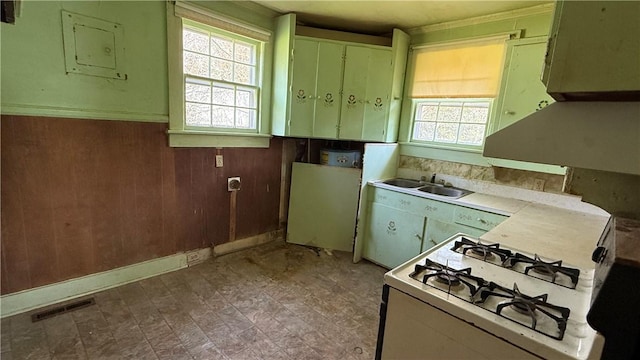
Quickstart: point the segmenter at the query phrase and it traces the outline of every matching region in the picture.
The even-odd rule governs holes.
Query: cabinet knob
[[[479,218],[476,220],[483,224],[486,224],[487,222],[487,221],[481,218]]]
[[[515,111],[512,111],[508,110],[503,113],[506,115],[515,115]]]
[[[422,240],[422,236],[419,234],[415,234],[415,237],[419,239],[421,242]]]
[[[592,261],[596,262],[597,263],[601,263],[604,259],[605,258],[607,253],[607,249],[605,247],[599,246],[594,250],[594,252],[592,254]]]

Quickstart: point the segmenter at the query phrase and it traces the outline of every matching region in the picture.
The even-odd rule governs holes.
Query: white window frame
[[[436,147],[452,149],[456,149],[481,152],[483,148],[486,137],[490,128],[493,116],[492,110],[495,102],[495,98],[421,98],[419,99],[411,99],[411,117],[409,137],[409,143],[426,145]],[[488,111],[487,118],[485,123],[468,123],[471,124],[484,124],[482,143],[478,145],[460,143],[456,142],[444,142],[433,140],[415,139],[416,120],[417,121],[416,117],[420,105],[432,103],[472,103],[477,102],[488,103]],[[458,122],[461,124],[467,124],[464,122]],[[458,140],[459,136],[455,138]]]
[[[270,99],[271,74],[270,69],[272,62],[268,57],[272,50],[271,31],[257,26],[216,13],[207,8],[184,1],[166,2],[167,10],[167,27],[169,107],[169,145],[173,147],[249,147],[268,148],[270,141]],[[224,36],[237,38],[245,42],[255,41],[259,44],[258,55],[256,59],[257,71],[256,78],[259,89],[256,95],[256,129],[247,130],[234,128],[187,126],[185,119],[185,77],[183,65],[183,25],[190,26]]]
[[[502,79],[498,79],[498,92],[495,97],[469,98],[444,97],[438,98],[413,98],[409,96],[413,85],[410,75],[414,71],[416,64],[412,52],[416,49],[427,47],[449,46],[459,44],[472,43],[493,38],[502,38],[506,41],[511,38],[520,36],[519,31],[510,31],[503,33],[494,35],[432,43],[414,45],[409,54],[404,88],[405,96],[402,107],[401,124],[399,132],[399,142],[403,147],[400,152],[407,150],[406,144],[417,148],[431,148],[438,149],[438,154],[447,154],[442,157],[445,160],[454,159],[460,157],[462,162],[471,161],[466,159],[475,159],[476,163],[484,162],[476,159],[479,154],[481,159],[482,152],[486,138],[493,128],[495,122],[498,99],[500,96],[500,88],[502,83]],[[464,101],[490,101],[489,112],[487,122],[485,127],[483,143],[477,146],[431,141],[414,140],[415,118],[418,104],[426,101],[448,101],[457,102]],[[407,151],[407,153],[414,154],[423,152],[421,150]]]
[[[220,37],[229,39],[235,42],[251,45],[255,50],[255,62],[254,66],[255,70],[254,76],[255,80],[255,84],[247,84],[236,82],[189,74],[185,73],[183,68],[183,99],[185,104],[184,109],[185,129],[198,130],[208,130],[216,132],[233,132],[252,133],[256,134],[259,132],[261,104],[260,99],[263,69],[262,68],[262,50],[264,43],[259,41],[243,37],[236,34],[192,21],[184,20],[182,30],[189,29],[199,32],[206,33],[210,36],[214,35]],[[250,128],[214,126],[200,126],[187,124],[187,103],[197,103],[194,101],[188,101],[186,97],[186,89],[188,80],[192,80],[191,82],[209,83],[212,88],[216,85],[227,87],[231,87],[235,90],[239,88],[251,89],[255,91],[253,101],[256,107],[248,108],[255,112],[254,123],[254,127]],[[227,106],[235,110],[244,108],[236,104]],[[211,106],[215,106],[212,93],[211,96]],[[184,49],[183,43],[182,55],[189,50]],[[209,61],[215,56],[208,55]],[[235,60],[230,61],[235,65]]]

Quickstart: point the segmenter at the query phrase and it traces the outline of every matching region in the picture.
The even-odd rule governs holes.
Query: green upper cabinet
[[[337,120],[339,116],[339,94],[342,82],[342,62],[344,47],[339,44],[301,38],[296,38],[294,42],[293,69],[293,74],[291,82],[291,91],[289,95],[290,111],[289,120],[290,136],[305,137],[317,136],[331,138],[337,136]]]
[[[379,141],[383,140],[385,134],[390,104],[393,72],[392,63],[392,49],[378,49],[356,46],[347,46],[346,51],[340,125],[339,126],[339,137],[343,139],[349,139]]]
[[[327,38],[315,37],[325,35],[322,30],[315,29],[313,36],[296,35],[295,14],[288,14],[277,18],[274,51],[274,100],[272,108],[272,135],[316,138],[394,142],[397,138],[401,99],[409,40],[409,36],[400,30],[394,30],[392,39],[376,38],[377,42],[383,40],[391,46],[361,42],[363,35],[343,33],[339,35],[354,41],[336,39],[336,32],[331,32]]]
[[[543,75],[543,79],[550,94],[559,100],[594,99],[618,100],[622,99],[637,100],[637,95],[640,90],[640,1],[572,1],[560,0],[556,2]]]
[[[554,102],[553,98],[546,93],[546,89],[540,78],[546,49],[546,37],[538,37],[507,41],[506,60],[502,81],[501,96],[499,101],[497,119],[494,131],[501,129]]]

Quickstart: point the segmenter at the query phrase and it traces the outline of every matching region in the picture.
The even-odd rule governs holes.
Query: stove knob
[[[607,251],[607,249],[605,247],[599,246],[593,251],[592,256],[592,261],[594,261],[596,263],[601,263],[604,259],[606,255]]]

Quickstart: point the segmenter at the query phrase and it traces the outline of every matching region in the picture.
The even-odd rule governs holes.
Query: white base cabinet
[[[474,237],[478,237],[490,230],[507,218],[506,216],[441,201],[414,196],[372,186],[367,186],[368,205],[364,223],[364,246],[362,257],[388,268],[393,268],[440,243],[458,233],[463,233]]]
[[[387,267],[393,268],[403,263],[403,262],[421,252],[422,243],[426,218],[424,216],[400,210],[378,203],[370,203],[368,211],[369,217],[366,230],[368,235],[364,250],[364,257],[373,260],[378,263]]]

